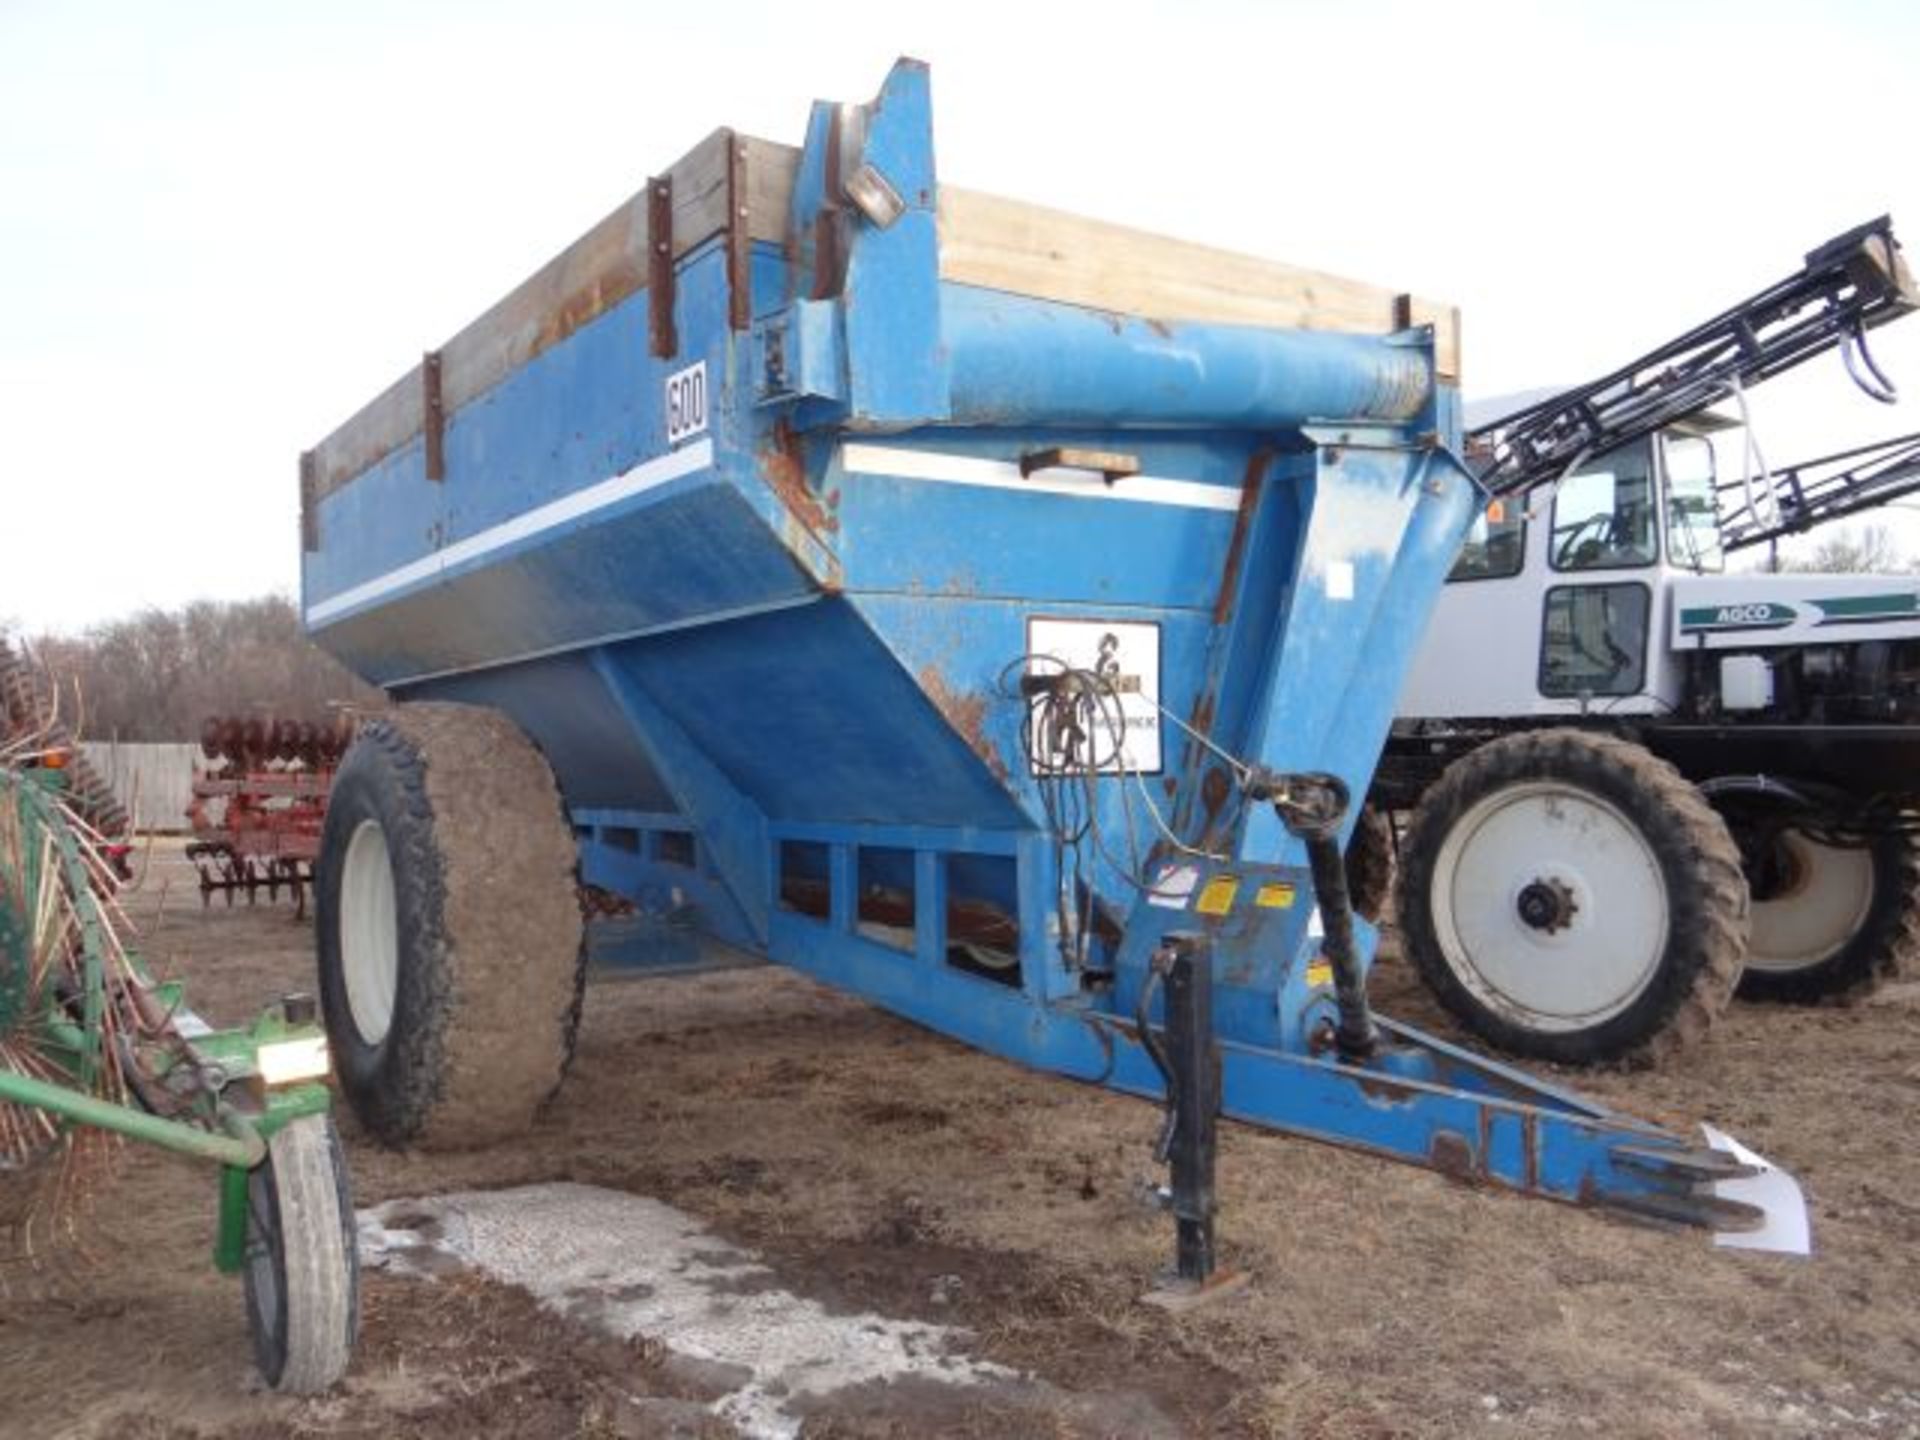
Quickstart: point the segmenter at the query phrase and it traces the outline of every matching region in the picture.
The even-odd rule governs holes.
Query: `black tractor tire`
[[[1388,916],[1397,862],[1392,820],[1386,811],[1370,805],[1362,809],[1345,851],[1345,868],[1351,906],[1356,915],[1376,925]]]
[[[558,788],[543,756],[511,720],[491,708],[420,702],[388,711],[362,725],[331,789],[316,880],[320,997],[340,1087],[361,1125],[386,1145],[454,1149],[484,1145],[524,1133],[564,1077],[577,1036],[584,974],[584,922],[577,896],[577,850]],[[383,966],[361,958],[387,946]],[[390,877],[390,894],[380,895],[382,876]]]
[[[1839,949],[1799,969],[1748,964],[1737,991],[1741,999],[1780,1003],[1852,1003],[1906,972],[1920,948],[1920,837],[1892,833],[1875,840],[1867,847],[1872,860],[1872,894],[1858,926]],[[1761,941],[1756,917],[1755,947]],[[1757,885],[1754,893],[1765,894]]]
[[[1749,898],[1738,849],[1721,818],[1675,768],[1638,745],[1610,735],[1557,728],[1512,734],[1490,742],[1454,762],[1425,795],[1403,837],[1398,912],[1403,949],[1438,1000],[1465,1028],[1500,1049],[1516,1055],[1574,1065],[1614,1062],[1632,1065],[1659,1064],[1701,1042],[1728,1005],[1739,980],[1747,937]],[[1667,916],[1664,944],[1644,981],[1614,1012],[1578,1029],[1529,1024],[1520,1007],[1497,1008],[1475,992],[1456,967],[1471,963],[1464,957],[1450,957],[1441,943],[1434,906],[1437,872],[1449,835],[1491,797],[1523,785],[1536,794],[1562,793],[1607,807],[1636,833],[1657,868]],[[1591,923],[1604,924],[1604,897],[1597,897]]]

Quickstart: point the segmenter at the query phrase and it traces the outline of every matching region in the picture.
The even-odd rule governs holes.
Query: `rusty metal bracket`
[[[301,544],[304,553],[317,553],[320,547],[318,512],[318,459],[316,450],[306,450],[301,453],[299,461],[299,492]]]
[[[675,288],[672,179],[669,174],[648,181],[648,295],[650,354],[660,358],[671,358],[679,352],[674,318]]]
[[[751,244],[747,146],[735,131],[727,130],[725,134],[728,219],[725,237],[730,329],[744,331],[750,328],[752,315]]]
[[[422,388],[422,421],[425,479],[438,482],[445,479],[444,433],[445,427],[445,413],[442,389],[442,360],[440,350],[431,350],[424,353],[421,366]]]
[[[842,125],[847,106],[836,107],[829,121],[824,156],[825,180],[820,206],[814,217],[814,253],[812,298],[818,300],[834,298],[840,293],[844,279],[845,263],[842,247],[839,198],[842,161]]]
[[[1140,473],[1141,465],[1137,456],[1120,452],[1064,447],[1051,447],[1041,450],[1023,453],[1018,463],[1023,479],[1043,470],[1061,468],[1098,472],[1109,485]]]

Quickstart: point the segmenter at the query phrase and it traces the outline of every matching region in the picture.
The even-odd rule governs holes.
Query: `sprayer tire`
[[[1345,866],[1351,905],[1355,914],[1377,925],[1388,912],[1397,863],[1391,819],[1387,812],[1370,805],[1362,809],[1345,852]]]
[[[1748,934],[1749,896],[1738,850],[1724,822],[1675,768],[1634,743],[1606,734],[1557,728],[1502,736],[1454,762],[1423,798],[1404,839],[1398,909],[1404,951],[1443,1006],[1470,1031],[1512,1054],[1564,1063],[1658,1063],[1700,1042],[1728,1005],[1739,978]]]
[[[1920,836],[1893,834],[1880,837],[1865,848],[1869,868],[1868,893],[1858,922],[1833,951],[1796,965],[1789,957],[1762,956],[1763,945],[1772,933],[1770,913],[1774,902],[1756,905],[1753,941],[1738,992],[1741,999],[1789,1003],[1847,1003],[1861,999],[1907,971],[1920,951]],[[1805,839],[1816,859],[1836,853]]]
[[[364,724],[338,773],[330,797],[316,884],[320,994],[340,1086],[359,1122],[386,1145],[454,1149],[480,1146],[523,1134],[562,1081],[577,1037],[582,992],[584,927],[577,895],[577,852],[568,818],[547,761],[519,728],[499,711],[457,703],[404,704]]]
[[[267,1158],[249,1174],[244,1289],[256,1363],[269,1385],[286,1393],[309,1395],[328,1391],[343,1375],[349,1362],[358,1329],[358,1269],[354,1214],[343,1151],[329,1115],[317,1114],[298,1117],[270,1136]]]

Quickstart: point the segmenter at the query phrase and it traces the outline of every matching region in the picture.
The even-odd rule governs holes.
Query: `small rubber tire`
[[[1514,733],[1487,743],[1454,762],[1424,796],[1403,839],[1398,914],[1404,951],[1441,1004],[1470,1032],[1511,1054],[1573,1065],[1615,1062],[1637,1065],[1657,1064],[1701,1042],[1728,1005],[1740,976],[1748,930],[1749,897],[1738,850],[1723,820],[1674,767],[1637,745],[1611,735],[1566,728]],[[1650,947],[1645,976],[1589,1024],[1550,1024],[1518,1004],[1496,1005],[1475,991],[1489,989],[1484,970],[1443,946],[1434,901],[1443,850],[1455,828],[1474,821],[1496,797],[1523,789],[1547,802],[1556,795],[1609,816],[1621,834],[1633,834],[1659,880],[1665,943]],[[1606,896],[1595,896],[1585,924],[1604,924]]]
[[[1902,974],[1920,948],[1920,837],[1895,833],[1877,838],[1867,848],[1871,862],[1872,890],[1859,924],[1838,948],[1801,967],[1755,963],[1753,954],[1764,942],[1763,920],[1768,904],[1756,901],[1750,955],[1737,992],[1742,999],[1781,1003],[1845,1003],[1861,999]]]
[[[284,1392],[309,1396],[327,1391],[345,1374],[358,1334],[358,1265],[355,1220],[345,1160],[336,1129],[327,1114],[301,1116],[276,1131],[268,1140],[268,1157],[248,1174],[248,1209],[243,1284],[256,1365],[269,1385]]]
[[[577,848],[558,788],[545,758],[511,719],[487,707],[434,702],[403,705],[362,725],[331,789],[315,886],[320,998],[340,1087],[359,1123],[386,1145],[454,1149],[483,1146],[524,1134],[564,1077],[576,1041],[584,981],[584,922],[577,891]]]
[[[1391,816],[1383,810],[1370,805],[1362,808],[1345,852],[1345,867],[1351,906],[1355,914],[1376,925],[1389,913],[1397,863]]]

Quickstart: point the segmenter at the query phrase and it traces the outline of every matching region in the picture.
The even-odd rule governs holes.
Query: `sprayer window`
[[[1542,695],[1555,698],[1634,695],[1640,692],[1644,683],[1651,593],[1643,583],[1563,585],[1549,589],[1545,595],[1539,687]]]
[[[1565,572],[1639,567],[1652,564],[1657,557],[1649,445],[1644,439],[1608,452],[1560,481],[1554,501],[1550,554],[1554,568]]]
[[[1668,554],[1673,563],[1699,572],[1724,570],[1725,559],[1721,541],[1716,503],[1716,476],[1712,444],[1705,436],[1664,436],[1664,457],[1666,476]]]
[[[1449,581],[1506,578],[1519,574],[1524,564],[1525,533],[1524,506],[1514,499],[1497,498],[1490,501],[1474,522],[1448,577]]]

